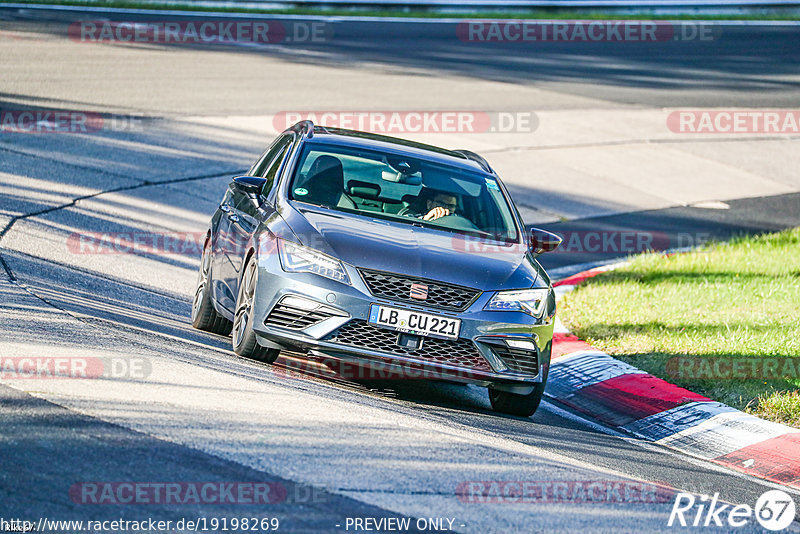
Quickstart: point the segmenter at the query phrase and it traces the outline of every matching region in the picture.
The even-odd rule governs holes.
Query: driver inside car
[[[419,216],[424,220],[427,221],[433,220],[450,215],[455,215],[458,206],[457,199],[454,195],[443,193],[438,193],[432,197],[428,199],[426,203],[427,207],[427,214]]]

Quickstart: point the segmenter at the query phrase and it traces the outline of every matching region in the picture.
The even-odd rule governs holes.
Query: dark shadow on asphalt
[[[157,521],[206,518],[279,518],[282,532],[342,532],[337,526],[346,516],[399,517],[397,514],[331,492],[326,489],[292,482],[191,448],[161,440],[83,415],[0,384],[0,420],[4,467],[0,482],[0,496],[6,518],[17,517],[35,521],[40,517],[97,521],[125,519],[137,522],[152,516]],[[184,503],[107,504],[122,493],[81,492],[83,482],[103,487],[104,483],[117,485],[121,482],[151,484],[177,483],[185,485],[211,483],[269,484],[269,502],[265,504],[247,504],[247,497],[238,501],[234,491],[234,502],[200,503],[191,499],[185,489],[179,495],[188,497]],[[93,504],[92,496],[105,495],[105,504]],[[152,491],[148,491],[145,498],[154,499]]]

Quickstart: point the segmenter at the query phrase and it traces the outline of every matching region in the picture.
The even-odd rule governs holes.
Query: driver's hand
[[[451,214],[449,209],[438,206],[429,211],[423,218],[423,220],[428,221],[437,219]]]

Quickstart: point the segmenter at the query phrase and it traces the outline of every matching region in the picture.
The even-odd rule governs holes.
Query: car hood
[[[304,205],[294,205],[283,213],[284,218],[303,245],[322,251],[357,267],[390,272],[451,283],[486,290],[529,288],[535,286],[538,278],[542,286],[548,285],[538,276],[538,264],[524,250],[524,246],[481,242],[476,238],[438,230]]]

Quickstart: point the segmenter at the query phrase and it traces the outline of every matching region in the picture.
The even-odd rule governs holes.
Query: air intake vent
[[[285,296],[273,309],[267,317],[265,321],[266,325],[298,330],[301,330],[327,319],[336,316],[344,315],[339,311],[307,299],[291,296]]]
[[[508,347],[503,343],[492,343],[491,347],[494,352],[510,370],[535,376],[539,373],[538,353],[534,350],[527,350],[519,348]]]
[[[398,332],[373,326],[362,320],[352,320],[340,328],[333,336],[330,341],[346,345],[418,359],[447,365],[478,370],[492,371],[488,363],[472,341],[467,339],[446,340],[427,337],[423,337],[421,347],[417,349],[403,347],[398,344]]]

